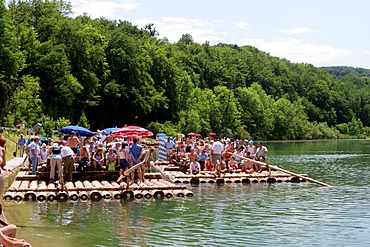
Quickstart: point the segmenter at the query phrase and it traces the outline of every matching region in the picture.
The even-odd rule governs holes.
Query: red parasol
[[[201,137],[203,135],[199,134],[195,134],[196,137]]]
[[[212,132],[213,133],[209,133],[209,136],[216,136],[216,133]]]
[[[137,137],[149,137],[154,135],[151,131],[141,127],[137,126],[126,126],[111,132],[114,135],[120,134],[121,135],[128,135],[126,136],[133,135],[137,135]],[[133,138],[132,136],[131,138]]]
[[[195,133],[191,132],[186,135],[190,136],[195,136],[197,134]]]

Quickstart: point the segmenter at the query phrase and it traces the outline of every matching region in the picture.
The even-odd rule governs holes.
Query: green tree
[[[39,80],[30,76],[25,76],[22,78],[23,86],[17,88],[12,98],[11,107],[11,111],[14,118],[15,122],[25,123],[32,126],[37,123],[42,115],[42,102],[40,98],[40,89]]]

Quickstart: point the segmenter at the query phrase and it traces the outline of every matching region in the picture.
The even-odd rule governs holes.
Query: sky
[[[358,67],[370,69],[370,1],[365,0],[227,0],[70,0],[75,16],[85,13],[92,18],[104,17],[111,20],[117,20],[128,21],[139,28],[143,28],[147,23],[153,23],[159,33],[158,39],[166,37],[171,43],[177,42],[183,34],[190,34],[195,42],[202,44],[208,41],[212,46],[221,43],[253,46],[271,55],[287,59],[295,63],[308,63],[318,67],[325,66],[345,66]]]

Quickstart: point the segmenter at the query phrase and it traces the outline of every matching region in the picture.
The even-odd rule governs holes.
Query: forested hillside
[[[7,6],[0,0],[0,117],[9,127],[21,122],[31,126],[38,122],[42,123],[46,132],[65,123],[88,125],[92,129],[135,124],[170,134],[193,132],[202,133],[216,132],[223,136],[260,139],[295,139],[336,138],[341,135],[369,136],[370,116],[370,78],[351,73],[344,76],[334,77],[322,69],[306,64],[297,64],[272,56],[253,47],[224,44],[213,45],[195,43],[190,34],[185,34],[175,43],[169,43],[167,39],[158,39],[155,25],[148,23],[145,29],[136,28],[127,21],[102,19],[92,19],[88,16],[71,17],[72,10],[70,4],[60,0],[44,1],[39,0],[11,1]]]

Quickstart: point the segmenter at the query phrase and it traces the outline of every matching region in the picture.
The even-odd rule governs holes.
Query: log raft
[[[251,174],[243,172],[237,173],[225,173],[220,176],[214,172],[203,171],[199,174],[186,174],[183,169],[178,169],[172,164],[165,163],[162,164],[158,163],[154,166],[158,172],[145,174],[145,180],[143,183],[137,182],[128,186],[127,180],[116,180],[120,175],[115,173],[110,178],[106,176],[113,173],[101,172],[95,172],[80,174],[74,178],[74,182],[68,182],[64,184],[49,182],[47,172],[39,173],[35,175],[30,175],[26,172],[20,171],[16,177],[15,180],[4,194],[3,199],[20,201],[24,200],[41,202],[46,201],[76,201],[99,200],[103,199],[108,200],[121,200],[129,201],[137,199],[152,200],[165,200],[178,197],[191,197],[195,195],[187,186],[188,184],[195,185],[203,183],[211,183],[220,184],[239,183],[243,185],[257,183],[277,183],[290,182],[298,183],[312,180],[305,174],[301,174],[289,173],[284,170],[271,166],[270,169],[265,169],[260,173],[253,173]]]
[[[151,173],[145,175],[145,181],[142,183],[139,182],[132,184],[128,190],[126,182],[122,181],[118,183],[112,180],[110,181],[106,180],[100,181],[96,180],[94,175],[91,181],[87,180],[78,180],[74,182],[67,182],[63,184],[46,180],[37,180],[38,175],[29,175],[21,171],[9,188],[4,194],[3,200],[32,201],[37,201],[41,202],[48,201],[83,201],[92,200],[98,201],[102,199],[108,200],[121,199],[126,201],[130,201],[136,199],[146,199],[161,200],[176,197],[193,196],[194,194],[184,185],[177,185],[163,179],[161,173]]]
[[[199,174],[189,174],[179,170],[176,171],[171,165],[171,169],[166,169],[168,168],[167,164],[164,165],[156,165],[155,167],[162,175],[165,179],[173,183],[178,184],[190,184],[194,185],[202,183],[214,183],[218,184],[233,183],[240,183],[244,184],[255,183],[266,183],[289,182],[296,182],[296,183],[309,181],[307,175],[307,174],[293,174],[278,170],[273,171],[269,170],[265,170],[260,173],[253,173],[251,174],[243,172],[235,173],[222,173],[220,177],[212,171],[203,171]]]

